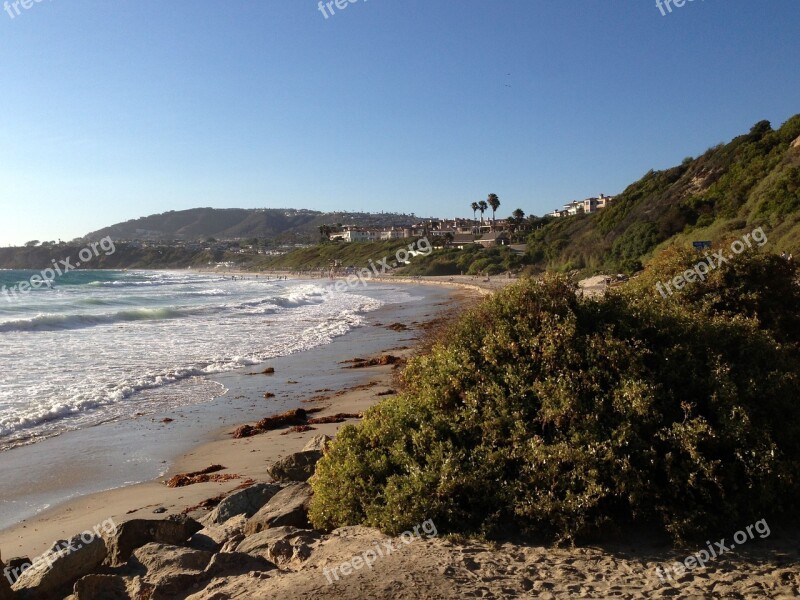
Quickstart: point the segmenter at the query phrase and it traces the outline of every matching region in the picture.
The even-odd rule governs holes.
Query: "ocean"
[[[15,296],[0,292],[0,451],[60,434],[126,418],[206,401],[225,392],[223,385],[205,376],[227,372],[324,345],[365,323],[365,315],[388,303],[410,300],[409,293],[377,286],[366,295],[354,290],[342,293],[327,293],[327,281],[277,281],[264,275],[242,278],[213,273],[171,272],[147,272],[73,271],[59,278],[52,289],[42,288]],[[0,290],[30,279],[34,271],[0,271]]]

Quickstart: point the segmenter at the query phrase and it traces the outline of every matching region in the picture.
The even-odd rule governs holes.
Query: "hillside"
[[[796,115],[775,131],[767,120],[759,122],[748,133],[723,144],[711,148],[698,158],[686,158],[681,165],[662,171],[650,171],[620,194],[610,208],[595,214],[549,220],[529,237],[528,259],[536,268],[565,270],[582,269],[628,271],[638,270],[657,247],[674,242],[685,244],[693,240],[716,240],[749,232],[761,225],[769,236],[768,250],[796,252],[800,249],[800,115]]]
[[[98,239],[108,236],[115,240],[137,240],[170,241],[174,240],[201,241],[209,238],[224,239],[268,238],[277,241],[315,241],[319,239],[318,227],[323,224],[356,224],[375,227],[387,227],[407,224],[414,216],[390,213],[382,214],[358,213],[328,213],[299,209],[229,209],[197,208],[183,211],[171,211],[119,223],[87,234],[85,239]]]

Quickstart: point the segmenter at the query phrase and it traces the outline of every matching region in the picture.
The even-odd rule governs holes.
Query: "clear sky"
[[[800,111],[800,1],[791,0],[693,0],[663,16],[653,0],[358,0],[325,19],[315,0],[46,0],[0,11],[0,245],[79,236],[115,222],[159,212],[196,207],[288,207],[327,210],[395,211],[438,216],[472,215],[467,205],[494,192],[501,197],[500,217],[520,206],[526,213],[543,214],[572,199],[619,192],[650,169],[666,168],[746,131],[762,118],[777,126]]]

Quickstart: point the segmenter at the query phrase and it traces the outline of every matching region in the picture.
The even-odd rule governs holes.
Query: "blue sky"
[[[70,239],[115,222],[159,212],[196,207],[268,207],[413,212],[420,216],[471,216],[468,205],[492,192],[500,195],[502,217],[517,207],[540,215],[572,199],[618,192],[652,168],[666,168],[742,133],[763,118],[778,126],[800,110],[800,72],[794,63],[800,54],[800,4],[795,0],[693,0],[663,17],[653,0],[359,0],[325,20],[314,0],[170,0],[45,0],[14,16],[0,11],[0,246],[35,239]]]

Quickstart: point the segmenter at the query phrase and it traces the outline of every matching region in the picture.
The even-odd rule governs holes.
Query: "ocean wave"
[[[69,429],[86,427],[115,418],[126,418],[135,412],[140,399],[163,393],[157,389],[193,377],[223,372],[258,364],[273,357],[302,352],[327,343],[366,322],[362,314],[380,307],[383,302],[355,294],[331,295],[316,283],[299,283],[286,286],[209,284],[203,289],[194,278],[185,289],[166,293],[147,288],[117,293],[98,289],[70,298],[63,314],[54,311],[63,304],[51,303],[52,312],[19,312],[0,323],[0,339],[5,333],[51,331],[47,336],[16,336],[15,352],[1,353],[4,364],[9,361],[5,377],[0,373],[0,448],[27,439],[34,441]],[[92,312],[90,306],[101,306],[105,303],[132,302],[136,308],[119,307]],[[78,356],[90,357],[80,370],[62,367]],[[156,321],[151,325],[101,328],[115,323]],[[173,402],[174,392],[164,389],[164,402]],[[194,301],[183,296],[195,293],[199,296]],[[79,334],[69,333],[74,329],[87,329]],[[181,302],[161,307],[162,302]],[[198,402],[194,396],[186,402]]]
[[[7,321],[0,324],[0,333],[77,329],[124,322],[176,319],[206,312],[207,308],[192,309],[168,308],[143,308],[119,311],[114,313],[90,314],[39,314],[31,318]]]

